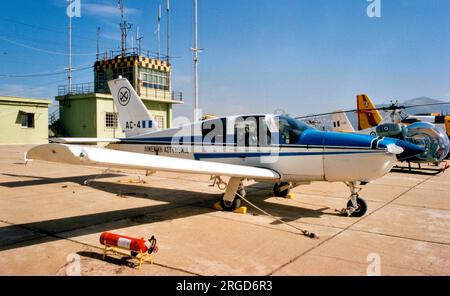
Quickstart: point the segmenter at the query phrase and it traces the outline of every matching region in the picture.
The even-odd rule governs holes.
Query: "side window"
[[[21,115],[21,127],[24,128],[34,128],[34,114],[32,113],[24,113],[22,114]]]
[[[226,118],[219,118],[221,119],[216,119],[210,120],[203,122],[202,127],[202,140],[203,144],[217,144],[215,143],[221,144],[226,142]]]
[[[279,143],[282,144],[291,144],[290,133],[291,128],[287,120],[283,118],[279,118]]]
[[[259,126],[258,141],[260,146],[270,146],[272,143],[272,135],[270,130],[267,124],[265,115],[259,118]]]
[[[243,117],[236,119],[234,130],[235,145],[240,146],[251,147],[258,146],[258,123],[257,118],[252,117],[242,118]]]

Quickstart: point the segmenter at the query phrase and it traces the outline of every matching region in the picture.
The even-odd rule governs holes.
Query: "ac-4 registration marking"
[[[125,129],[143,128],[152,128],[153,126],[153,122],[150,120],[143,120],[141,121],[135,122],[131,121],[127,121],[125,125]]]

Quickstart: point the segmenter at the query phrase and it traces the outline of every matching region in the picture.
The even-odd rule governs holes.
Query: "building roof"
[[[97,99],[105,99],[112,100],[113,98],[111,94],[95,93],[87,93],[83,94],[76,94],[68,96],[56,96],[55,99],[60,102],[64,100],[76,100]],[[140,96],[140,98],[144,101],[149,101],[165,103],[170,104],[184,104],[182,98],[178,99],[173,99],[172,97],[164,99],[165,98],[157,98],[144,96]]]
[[[52,104],[52,101],[50,99],[30,98],[21,97],[11,96],[4,96],[0,95],[0,102],[18,103],[37,104],[44,104],[48,105]]]

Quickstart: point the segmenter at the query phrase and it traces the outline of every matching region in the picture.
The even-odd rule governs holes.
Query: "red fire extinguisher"
[[[107,232],[103,232],[100,237],[100,242],[102,245],[115,247],[131,251],[131,255],[135,256],[139,253],[143,254],[146,253],[150,254],[157,253],[158,249],[156,245],[157,241],[153,235],[150,239],[146,240],[143,238],[138,239],[122,235],[119,235]]]

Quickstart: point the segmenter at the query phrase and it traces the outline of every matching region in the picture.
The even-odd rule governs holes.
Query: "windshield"
[[[286,116],[279,116],[276,121],[278,122],[279,130],[279,136],[280,144],[293,144],[298,142],[302,133],[306,130],[311,129],[316,129],[302,121]]]

